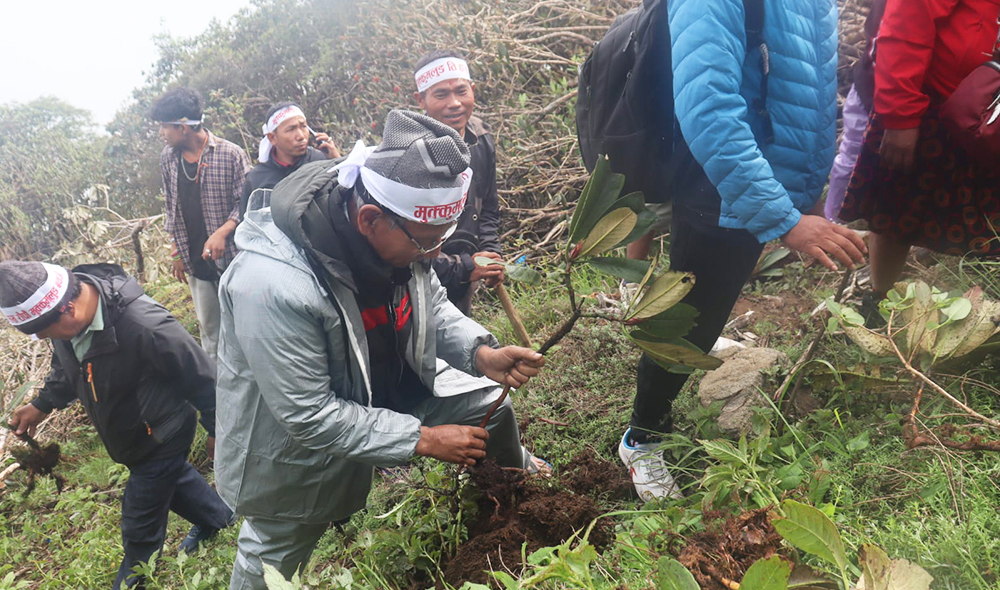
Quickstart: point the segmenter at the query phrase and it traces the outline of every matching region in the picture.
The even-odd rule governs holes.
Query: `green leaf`
[[[16,390],[7,407],[8,412],[13,412],[20,406],[22,401],[29,391],[39,383],[33,380],[32,381],[28,381],[23,384]],[[0,399],[0,407],[2,407],[2,399]]]
[[[510,264],[499,261],[486,256],[478,256],[473,259],[478,266],[485,267],[493,265],[500,265],[504,267],[504,271],[507,279],[517,281],[532,286],[538,285],[542,282],[543,278],[541,274],[533,269],[525,265],[514,264]]]
[[[864,318],[857,312],[851,308],[842,305],[836,302],[831,297],[826,300],[825,305],[832,315],[836,317],[844,323],[851,326],[864,326]]]
[[[650,342],[637,337],[632,340],[656,361],[664,361],[670,364],[684,365],[700,369],[709,370],[715,369],[722,364],[721,360],[703,353],[695,347],[682,339],[676,339],[671,342]]]
[[[617,208],[628,208],[638,215],[647,210],[645,206],[644,198],[642,193],[638,191],[634,191],[625,195],[613,202],[605,212],[605,214]]]
[[[264,580],[268,590],[297,590],[290,582],[286,580],[278,570],[269,564],[263,562]]]
[[[798,564],[793,569],[788,581],[788,590],[840,590],[840,586],[836,581],[815,572],[810,568],[802,564]]]
[[[954,298],[948,306],[940,309],[940,312],[947,318],[952,321],[960,321],[966,318],[972,310],[972,301],[963,297],[958,298]]]
[[[512,280],[523,283],[527,285],[534,286],[541,284],[543,277],[539,272],[525,265],[506,264],[505,269],[506,277]]]
[[[637,218],[636,214],[627,208],[620,208],[610,212],[597,223],[580,246],[579,256],[595,256],[611,249],[630,233],[636,224]]]
[[[756,561],[747,571],[740,583],[740,590],[787,590],[791,568],[780,556],[775,555],[769,558]]]
[[[606,157],[601,157],[598,161],[592,174],[581,193],[571,220],[569,235],[569,248],[572,249],[573,245],[588,235],[619,195],[624,184],[624,175],[612,173]]]
[[[650,229],[657,221],[657,215],[648,210],[644,210],[638,214],[636,224],[630,233],[615,246],[622,247],[635,241],[649,233]]]
[[[749,461],[747,454],[739,449],[736,445],[726,440],[720,439],[718,440],[699,440],[706,453],[715,460],[731,465],[745,466]]]
[[[652,225],[656,223],[657,215],[646,209],[643,194],[637,191],[628,194],[615,201],[611,205],[606,213],[619,208],[627,208],[633,211],[637,216],[637,221],[635,226],[631,232],[620,242],[615,247],[620,247],[628,244],[647,234]]]
[[[914,296],[913,305],[903,311],[902,316],[905,324],[909,324],[906,330],[906,338],[907,352],[911,354],[919,348],[929,352],[935,343],[937,331],[927,331],[926,326],[929,321],[937,322],[938,313],[934,306],[931,289],[926,283],[918,280],[912,284]],[[899,328],[903,323],[892,327]]]
[[[658,278],[644,294],[627,317],[626,320],[640,320],[650,318],[662,312],[676,304],[694,287],[695,277],[692,273],[669,271]]]
[[[641,282],[650,266],[650,262],[645,260],[636,260],[618,257],[595,257],[586,262],[600,271],[625,280],[630,282],[637,283]]]
[[[772,524],[783,538],[798,549],[817,556],[845,571],[848,563],[842,540],[833,522],[822,512],[814,507],[791,500],[786,500],[780,505],[785,517],[775,518]]]
[[[751,275],[760,276],[780,276],[783,271],[779,268],[771,268],[777,263],[789,255],[790,251],[786,248],[779,248],[761,256],[758,261]]]
[[[679,562],[669,557],[662,557],[657,561],[656,572],[656,586],[657,590],[702,590],[694,578],[690,571]]]
[[[846,445],[849,452],[858,452],[869,447],[870,441],[868,430],[849,440]]]
[[[476,265],[482,267],[487,267],[493,265],[499,265],[503,266],[505,264],[498,260],[485,256],[477,256],[472,259]]]
[[[678,303],[663,312],[641,322],[641,331],[653,337],[645,339],[654,341],[665,338],[680,338],[686,335],[695,324],[699,313],[693,306],[685,303]]]

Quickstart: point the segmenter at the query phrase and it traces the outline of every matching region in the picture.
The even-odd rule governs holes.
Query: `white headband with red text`
[[[366,147],[362,141],[358,141],[352,151],[345,160],[338,165],[338,184],[351,189],[360,175],[368,193],[380,204],[405,219],[425,224],[442,225],[456,221],[464,209],[473,174],[471,167],[460,173],[463,182],[461,186],[437,188],[416,188],[389,179],[366,167],[365,163],[375,148]]]
[[[259,162],[263,163],[269,160],[272,145],[267,136],[268,134],[276,131],[282,122],[297,116],[306,117],[298,106],[294,105],[290,105],[275,112],[262,127],[263,138],[260,143],[258,155]]]
[[[432,86],[442,81],[452,79],[462,79],[471,81],[470,71],[466,61],[456,57],[445,57],[433,61],[416,72],[415,77],[418,92],[423,92]]]
[[[54,310],[57,304],[62,300],[70,286],[68,271],[63,267],[46,263],[41,263],[47,272],[47,277],[44,283],[28,298],[20,304],[10,307],[0,307],[0,311],[12,325],[17,326],[36,320]]]

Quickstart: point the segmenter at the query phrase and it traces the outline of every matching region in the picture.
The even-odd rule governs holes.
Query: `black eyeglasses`
[[[392,224],[399,228],[403,232],[419,253],[423,256],[427,256],[440,247],[454,234],[458,226],[458,221],[453,222],[443,235],[430,247],[426,247],[419,242],[406,228],[404,224],[404,219],[392,211],[385,207],[371,196],[359,180],[355,186],[355,190],[357,194],[364,203],[377,206],[385,214]]]
[[[433,246],[425,248],[406,228],[403,219],[382,207],[383,211],[387,213],[388,217],[394,225],[398,227],[407,237],[422,256],[427,256],[435,250],[442,246],[447,239],[451,237],[457,229],[458,225],[457,221],[453,222],[447,230],[437,241]]]

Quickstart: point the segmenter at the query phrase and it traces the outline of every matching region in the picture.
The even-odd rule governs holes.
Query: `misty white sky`
[[[224,23],[242,8],[250,5],[250,0],[89,0],[2,0],[4,29],[0,32],[0,104],[29,101],[40,96],[54,95],[73,105],[90,111],[96,123],[102,126],[110,121],[117,109],[130,100],[131,91],[142,83],[158,56],[152,37],[162,32],[175,37],[190,37],[203,32],[214,18]]]

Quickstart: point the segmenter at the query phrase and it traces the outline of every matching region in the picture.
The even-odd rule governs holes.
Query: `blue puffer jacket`
[[[765,145],[757,139],[764,137],[760,117],[748,111],[747,104],[759,95],[762,81],[759,50],[745,51],[744,12],[742,0],[670,0],[668,12],[671,36],[675,111],[682,133],[692,153],[722,197],[720,227],[747,229],[762,243],[783,236],[799,221],[801,213],[812,208],[822,193],[835,153],[836,116],[837,16],[836,0],[765,0],[764,36],[770,51],[770,74],[767,106],[773,122],[774,141]]]

